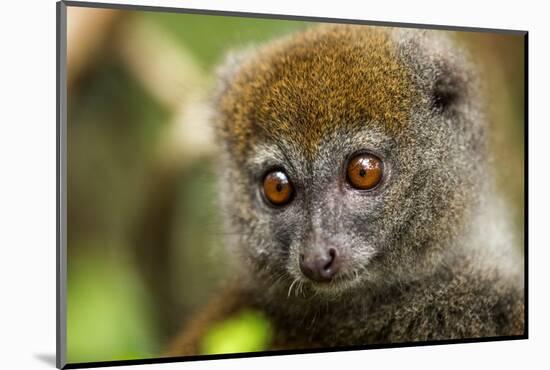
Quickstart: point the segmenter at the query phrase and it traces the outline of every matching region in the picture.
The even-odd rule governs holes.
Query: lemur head
[[[275,42],[230,62],[222,71],[222,80],[216,101],[214,119],[222,152],[219,168],[220,187],[230,232],[235,238],[230,252],[241,261],[239,265],[258,281],[288,287],[293,281],[321,295],[347,291],[358,286],[370,286],[417,278],[435,265],[442,254],[452,248],[453,241],[467,232],[470,207],[478,198],[484,169],[484,127],[477,90],[465,58],[444,31],[421,31],[363,26],[339,25],[317,27]]]

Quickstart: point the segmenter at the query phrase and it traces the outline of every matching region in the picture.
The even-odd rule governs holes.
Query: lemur
[[[246,307],[262,311],[274,326],[274,336],[269,349],[295,349],[516,335],[524,334],[523,269],[519,245],[509,224],[507,206],[496,193],[488,163],[486,103],[477,68],[449,32],[351,25],[321,25],[230,57],[220,73],[220,81],[212,106],[219,153],[216,170],[228,237],[227,250],[231,263],[233,282],[187,326],[168,352],[173,355],[201,354],[200,341],[210,326]]]

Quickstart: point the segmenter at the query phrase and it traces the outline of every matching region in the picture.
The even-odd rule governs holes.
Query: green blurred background
[[[160,357],[170,340],[223,282],[226,268],[213,172],[215,149],[208,123],[206,102],[215,78],[215,67],[229,51],[248,46],[313,25],[305,22],[135,11],[125,11],[68,7],[68,195],[68,363]],[[492,114],[492,149],[501,191],[513,202],[517,229],[523,233],[523,194],[524,90],[523,37],[484,33],[460,33],[460,37],[486,69]],[[232,335],[242,338],[256,334],[261,342],[270,331],[256,313],[245,313],[237,321],[229,322],[206,339],[206,352],[216,352],[228,344],[218,345],[220,337]],[[256,348],[255,343],[244,346]]]

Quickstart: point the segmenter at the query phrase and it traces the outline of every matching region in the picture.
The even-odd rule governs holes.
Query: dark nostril
[[[323,265],[323,270],[329,270],[333,264],[336,258],[336,251],[334,248],[330,248],[328,254],[326,262],[324,266]]]

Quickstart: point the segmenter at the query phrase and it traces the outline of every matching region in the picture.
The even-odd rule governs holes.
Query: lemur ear
[[[448,112],[450,110],[459,102],[465,91],[465,82],[461,75],[447,66],[442,66],[433,85],[431,93],[432,94],[431,99],[433,108],[442,113]]]
[[[419,77],[419,82],[426,94],[432,109],[440,113],[452,112],[453,108],[468,94],[467,88],[471,80],[468,76],[467,58],[462,49],[456,47],[454,36],[442,33],[441,31],[423,30],[398,29],[393,31],[393,38],[397,41],[399,54],[412,66],[414,74]]]

